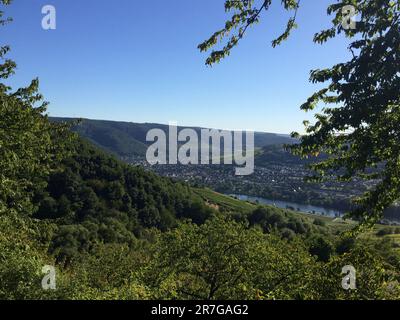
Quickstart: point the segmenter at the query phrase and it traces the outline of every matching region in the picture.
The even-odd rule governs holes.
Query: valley
[[[333,179],[320,183],[312,183],[303,181],[312,173],[305,167],[313,160],[309,159],[304,160],[292,155],[284,149],[283,145],[296,143],[296,140],[284,135],[255,132],[255,166],[253,174],[245,176],[235,176],[235,168],[231,165],[184,165],[180,164],[150,165],[145,158],[146,150],[151,143],[146,141],[146,132],[156,127],[168,133],[168,126],[159,124],[143,124],[97,120],[81,119],[53,118],[52,121],[59,122],[80,121],[73,128],[79,135],[105,150],[112,153],[125,162],[135,166],[139,166],[163,176],[186,182],[194,186],[208,187],[223,194],[234,194],[264,198],[273,202],[283,201],[326,208],[326,211],[332,210],[343,213],[354,209],[351,200],[357,197],[374,186],[376,182],[372,180],[368,181],[355,178],[352,182],[338,182]],[[386,210],[385,219],[381,221],[386,224],[397,224],[400,220],[400,210],[397,206]],[[199,133],[202,128],[191,128]]]

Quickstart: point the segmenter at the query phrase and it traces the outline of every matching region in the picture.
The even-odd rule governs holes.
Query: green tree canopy
[[[274,234],[265,234],[258,228],[249,228],[243,224],[235,222],[221,216],[215,216],[199,226],[191,223],[183,223],[177,228],[161,235],[155,246],[155,254],[149,267],[144,274],[144,281],[151,289],[155,298],[184,299],[258,299],[278,296],[282,298],[289,297],[308,272],[311,272],[314,261],[300,241],[287,241]]]

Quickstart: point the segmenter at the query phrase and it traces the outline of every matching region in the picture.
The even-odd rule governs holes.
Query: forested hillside
[[[392,241],[388,237],[383,240],[340,238],[341,228],[329,228],[323,220],[304,218],[295,213],[266,206],[259,207],[215,194],[210,197],[208,191],[201,191],[125,164],[72,136],[65,147],[68,152],[48,174],[35,182],[40,182],[27,199],[30,204],[23,211],[10,200],[2,203],[4,209],[0,217],[0,298],[5,299],[330,299],[399,298],[398,286],[400,259]],[[345,291],[340,286],[342,266],[353,263],[359,272],[358,291]],[[43,265],[56,266],[57,290],[43,290],[41,286]],[[44,123],[48,120],[43,117],[37,119]]]
[[[168,137],[168,125],[145,123],[142,124],[138,123],[111,121],[83,119],[55,118],[50,119],[54,122],[71,122],[76,124],[71,128],[82,137],[87,139],[104,149],[111,152],[120,157],[125,158],[131,158],[140,157],[144,158],[147,148],[152,142],[146,142],[146,136],[147,132],[152,129],[162,129]],[[288,136],[271,133],[256,132],[254,138],[255,147],[260,148],[271,145],[281,144],[289,144],[297,141]],[[197,127],[193,127],[199,137],[201,128]],[[178,130],[182,129],[178,126]]]
[[[59,226],[51,249],[59,255],[70,257],[99,241],[105,243],[123,243],[130,244],[134,242],[135,236],[140,237],[144,229],[154,227],[164,231],[177,225],[177,219],[190,218],[197,223],[202,223],[211,215],[212,211],[189,187],[178,182],[173,182],[167,178],[162,178],[150,172],[145,172],[142,168],[129,166],[118,161],[112,157],[82,141],[78,139],[74,144],[74,155],[63,161],[59,169],[48,177],[46,188],[35,193],[34,200],[38,207],[38,211],[34,213],[33,217],[55,221]]]

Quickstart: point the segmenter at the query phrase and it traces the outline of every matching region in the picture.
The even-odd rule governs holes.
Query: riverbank
[[[304,213],[325,216],[334,218],[343,216],[345,212],[338,210],[317,206],[311,205],[307,205],[293,202],[277,200],[272,200],[260,197],[251,196],[240,194],[230,194],[228,195],[242,201],[247,201],[259,204],[271,205],[283,209],[288,209]]]

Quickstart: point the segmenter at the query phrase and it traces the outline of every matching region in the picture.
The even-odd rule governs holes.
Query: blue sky
[[[280,1],[276,0],[271,11],[264,15],[261,23],[248,30],[247,36],[229,58],[211,68],[204,65],[206,55],[197,51],[197,45],[222,26],[227,17],[223,8],[224,0],[110,0],[16,0],[6,11],[15,21],[0,31],[3,42],[11,45],[12,51],[10,55],[18,64],[17,73],[10,82],[14,86],[26,85],[33,77],[40,77],[41,91],[50,103],[49,115],[140,122],[167,123],[175,120],[180,125],[190,125],[229,129],[248,129],[267,132],[288,133],[294,130],[302,130],[302,120],[312,118],[298,107],[318,88],[308,82],[310,69],[328,67],[349,57],[346,38],[338,38],[322,46],[313,44],[312,39],[315,32],[330,26],[330,18],[326,14],[326,6],[334,0],[303,0],[298,16],[299,27],[283,45],[273,50],[270,41],[284,29],[288,16],[280,6]],[[45,31],[41,28],[42,7],[48,4],[54,5],[57,11],[57,29]]]

